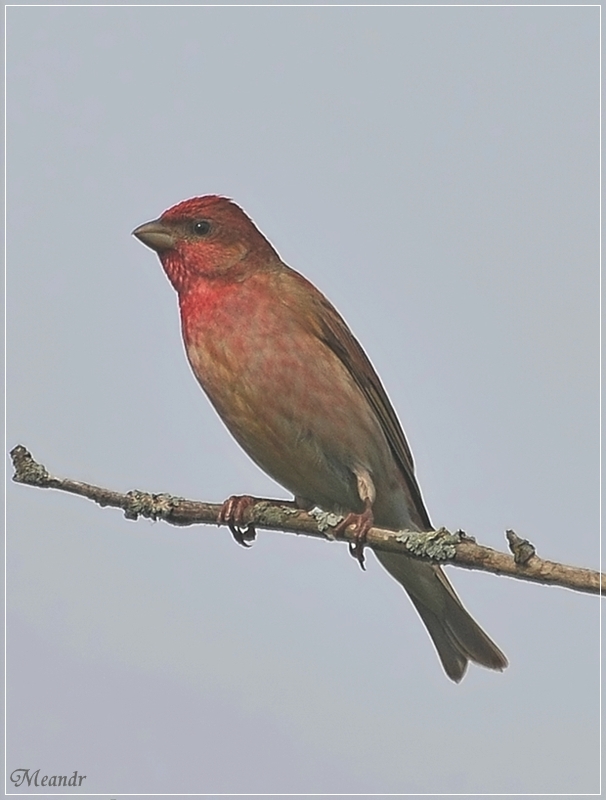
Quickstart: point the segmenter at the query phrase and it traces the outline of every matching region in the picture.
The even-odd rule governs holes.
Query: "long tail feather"
[[[469,660],[490,669],[502,671],[508,664],[505,655],[467,612],[443,571],[437,566],[423,563],[396,554],[376,552],[377,558],[392,576],[404,587],[427,628],[448,677],[457,683],[463,678]]]

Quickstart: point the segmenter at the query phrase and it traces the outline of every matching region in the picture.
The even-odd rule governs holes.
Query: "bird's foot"
[[[349,552],[358,562],[361,568],[365,570],[365,563],[364,548],[367,534],[373,524],[373,512],[369,504],[361,514],[350,513],[337,525],[334,531],[335,535],[341,534],[351,525],[355,526],[354,534],[355,538],[353,542],[348,543]]]
[[[256,530],[252,523],[245,523],[244,516],[246,511],[255,504],[255,500],[250,496],[234,496],[229,497],[223,504],[217,519],[217,524],[227,524],[236,542],[245,547],[250,547],[249,542],[255,541],[256,535]]]

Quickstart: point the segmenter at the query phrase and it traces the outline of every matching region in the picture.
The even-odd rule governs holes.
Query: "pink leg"
[[[365,567],[364,547],[367,534],[374,522],[371,500],[365,500],[365,509],[361,514],[350,513],[337,525],[334,531],[335,535],[341,534],[351,525],[355,525],[355,540],[348,543],[349,552],[358,562],[364,571]]]
[[[253,497],[244,495],[245,496],[231,496],[224,502],[218,516],[217,521],[220,524],[227,524],[236,542],[245,547],[251,547],[248,543],[254,541],[256,537],[256,530],[252,523],[245,524],[244,517],[246,511],[256,503]],[[245,528],[242,527],[246,524]]]

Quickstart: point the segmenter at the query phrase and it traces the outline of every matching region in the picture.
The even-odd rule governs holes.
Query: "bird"
[[[353,524],[357,535],[349,551],[364,565],[364,536],[372,525],[395,530],[432,531],[433,527],[416,478],[412,454],[398,416],[371,361],[336,308],[307,278],[284,263],[274,247],[240,206],[226,196],[211,194],[184,200],[133,231],[135,237],[157,253],[165,273],[177,294],[184,347],[194,376],[237,443],[261,469],[294,495],[295,506],[345,515],[337,530]],[[404,588],[427,629],[448,678],[459,683],[470,662],[501,672],[509,663],[503,653],[466,610],[441,567],[396,553],[375,551],[376,559]],[[227,522],[239,543],[247,546],[254,537],[254,527],[240,528],[244,513],[253,500],[247,496],[233,496],[224,502],[218,521]]]

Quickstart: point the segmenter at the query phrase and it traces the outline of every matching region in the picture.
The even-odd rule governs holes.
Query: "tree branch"
[[[537,556],[533,545],[508,530],[506,534],[513,556],[478,544],[462,531],[450,532],[445,529],[423,533],[408,531],[395,532],[373,527],[368,533],[366,543],[372,549],[400,553],[422,560],[443,563],[549,585],[555,585],[586,593],[603,594],[606,579],[600,572],[545,560]],[[78,481],[51,476],[44,466],[36,462],[24,446],[18,444],[10,453],[15,471],[13,477],[15,482],[43,488],[51,488],[83,496],[101,505],[123,509],[126,519],[136,520],[139,516],[180,526],[199,524],[216,524],[222,505],[185,499],[166,494],[154,494],[138,491],[121,493]],[[334,540],[333,529],[343,517],[315,509],[308,513],[280,500],[256,499],[244,516],[244,522],[262,528]],[[351,526],[338,537],[343,541],[355,541]]]

